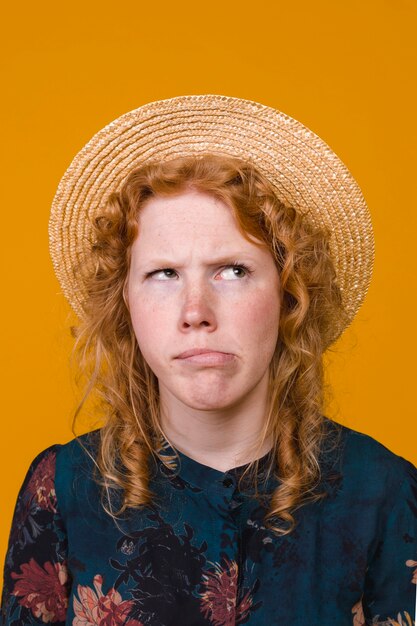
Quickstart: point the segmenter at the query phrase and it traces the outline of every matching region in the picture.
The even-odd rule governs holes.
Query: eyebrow
[[[246,253],[242,251],[239,252],[228,254],[213,260],[209,263],[204,263],[207,267],[211,267],[235,262],[240,259],[242,262],[247,259],[248,261],[255,262],[253,258]],[[146,266],[170,268],[168,267],[177,267],[178,269],[182,269],[183,265],[171,260],[160,258],[157,258],[146,261]]]

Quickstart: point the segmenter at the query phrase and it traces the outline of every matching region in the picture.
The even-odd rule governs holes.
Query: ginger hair
[[[280,200],[268,180],[250,163],[234,157],[207,154],[199,157],[177,157],[167,161],[152,162],[132,170],[119,191],[111,194],[93,224],[94,235],[91,244],[91,264],[81,269],[86,287],[85,316],[76,329],[75,356],[87,381],[85,395],[74,416],[73,428],[85,402],[92,394],[98,399],[103,421],[97,452],[94,457],[96,479],[102,487],[102,506],[115,520],[127,510],[154,504],[156,495],[150,490],[150,461],[156,456],[169,467],[172,460],[162,455],[161,442],[165,439],[176,450],[161,428],[158,381],[141,354],[131,323],[124,295],[129,270],[131,246],[138,233],[138,216],[146,200],[154,196],[168,197],[190,189],[210,194],[231,207],[241,233],[253,243],[253,238],[269,248],[278,268],[282,293],[278,338],[269,370],[268,411],[257,448],[272,434],[273,453],[268,475],[274,470],[279,486],[269,495],[265,524],[280,536],[290,533],[296,524],[293,512],[307,502],[325,497],[326,493],[318,491],[321,480],[320,454],[325,435],[325,418],[323,414],[324,384],[322,354],[334,337],[335,328],[341,328],[346,318],[329,249],[329,231],[313,226],[305,214]],[[249,463],[244,473],[254,477],[258,496],[256,477],[258,463],[258,459]],[[112,503],[117,495],[120,507],[115,510]]]

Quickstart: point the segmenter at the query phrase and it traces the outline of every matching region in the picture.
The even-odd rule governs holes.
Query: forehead
[[[154,196],[145,201],[140,210],[138,218],[140,224],[148,225],[166,223],[168,217],[170,222],[174,220],[179,222],[184,221],[191,223],[196,222],[196,216],[203,218],[205,222],[209,223],[216,219],[220,219],[225,222],[230,220],[233,215],[232,209],[221,200],[207,193],[203,193],[195,190],[190,190],[170,196]]]
[[[153,247],[164,245],[171,247],[186,246],[198,239],[200,246],[209,247],[214,245],[217,249],[226,246],[231,242],[238,243],[242,246],[249,248],[257,247],[255,243],[264,243],[256,240],[250,235],[242,232],[231,207],[221,200],[211,195],[197,191],[188,191],[183,193],[168,197],[156,196],[146,201],[140,210],[138,218],[138,238],[144,246],[148,243]]]

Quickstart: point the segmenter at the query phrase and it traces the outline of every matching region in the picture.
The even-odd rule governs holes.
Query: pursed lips
[[[176,357],[181,359],[202,354],[211,353],[226,354],[230,354],[228,353],[224,353],[224,352],[212,349],[199,348],[195,348],[195,349],[188,350],[182,353]]]
[[[233,362],[235,359],[235,355],[229,353],[203,348],[196,348],[184,352],[178,355],[177,359],[184,363],[207,366],[215,366],[222,365]]]

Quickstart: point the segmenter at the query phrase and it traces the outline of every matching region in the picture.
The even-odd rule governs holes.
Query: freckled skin
[[[231,210],[223,203],[206,194],[191,191],[169,198],[150,198],[139,214],[139,234],[133,245],[128,283],[128,301],[132,322],[141,352],[158,379],[161,402],[171,416],[176,414],[199,415],[202,410],[214,418],[233,414],[235,419],[256,407],[264,407],[267,395],[268,368],[277,342],[280,305],[278,272],[270,251],[256,246],[241,235]],[[181,353],[197,346],[234,354],[232,362],[210,367],[204,364],[187,364],[175,358]],[[229,266],[235,262],[243,263],[253,270],[251,274]],[[226,257],[228,262],[211,265],[215,260]],[[166,269],[146,278],[145,273]]]

